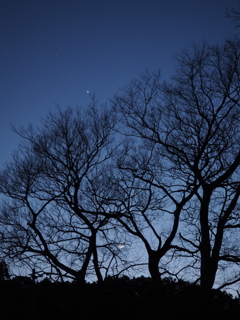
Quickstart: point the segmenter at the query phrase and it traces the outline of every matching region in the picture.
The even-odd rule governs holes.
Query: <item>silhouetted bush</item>
[[[47,320],[58,319],[100,319],[149,320],[177,319],[181,318],[194,320],[200,318],[201,310],[201,290],[199,286],[181,280],[177,281],[170,278],[166,278],[155,284],[151,279],[142,277],[131,279],[124,277],[122,278],[109,278],[101,284],[95,283],[87,283],[83,286],[80,286],[75,283],[53,283],[45,280],[39,283],[35,283],[31,282],[27,285],[17,279],[2,281],[0,289],[1,309],[2,319],[6,320],[23,319]],[[217,290],[212,290],[205,319],[228,319],[240,312],[239,300],[224,292]]]

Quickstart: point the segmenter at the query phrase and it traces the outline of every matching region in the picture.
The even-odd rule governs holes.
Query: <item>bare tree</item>
[[[179,55],[175,75],[169,83],[161,83],[159,72],[153,73],[145,72],[122,90],[112,101],[113,110],[98,110],[94,104],[84,112],[70,108],[47,116],[39,130],[31,126],[16,131],[23,137],[23,142],[13,159],[0,174],[0,190],[9,200],[2,204],[0,218],[0,238],[2,250],[2,255],[29,265],[62,278],[67,276],[82,283],[88,275],[95,274],[99,280],[111,273],[118,274],[135,266],[142,265],[143,261],[136,262],[136,257],[129,258],[128,251],[134,239],[138,239],[147,254],[149,274],[157,281],[163,273],[167,272],[181,275],[181,270],[191,270],[196,281],[200,280],[204,292],[209,292],[217,280],[221,280],[220,287],[239,282],[240,250],[239,246],[240,144],[240,42],[237,38],[227,42],[222,46],[196,45]],[[179,260],[178,268],[173,271],[171,264]],[[114,143],[115,136],[118,146]]]
[[[118,170],[115,179],[122,202],[119,198],[122,215],[118,216],[118,220],[129,233],[140,239],[147,251],[149,273],[154,280],[159,280],[161,275],[169,271],[164,261],[167,254],[172,250],[173,241],[177,235],[181,213],[198,188],[197,179],[190,180],[189,174],[183,177],[177,171],[167,142],[168,136],[168,114],[163,112],[161,106],[161,96],[160,73],[154,73],[144,72],[139,78],[132,81],[129,85],[125,87],[120,95],[116,95],[113,104],[121,119],[120,130],[126,138],[124,146],[116,160]]]
[[[141,181],[144,185],[140,189],[148,190],[147,206],[130,212],[128,218],[133,223],[137,223],[136,214],[147,219],[147,208],[156,216],[161,215],[161,224],[164,220],[163,214],[169,214],[172,218],[168,233],[164,232],[160,235],[155,222],[151,225],[147,222],[156,237],[157,248],[154,253],[160,257],[173,249],[177,250],[181,257],[179,268],[198,267],[201,286],[207,293],[215,283],[217,272],[221,272],[219,279],[231,274],[225,270],[227,262],[233,272],[237,270],[232,279],[222,280],[221,287],[239,280],[238,267],[240,260],[240,249],[238,245],[239,234],[240,154],[240,59],[240,41],[236,39],[227,42],[222,46],[194,45],[189,51],[185,51],[177,57],[178,63],[175,75],[170,82],[161,84],[159,80],[159,73],[145,73],[124,89],[122,94],[115,97],[115,108],[121,115],[126,137],[132,137],[139,147],[136,151],[129,149],[119,162],[119,168],[129,173],[132,179]],[[151,207],[150,193],[154,194],[153,199],[158,206],[158,211]],[[135,235],[145,241],[140,233],[134,229]],[[178,241],[176,237],[179,226]]]
[[[175,160],[176,169],[182,177],[189,173],[192,180],[196,180],[200,186],[186,211],[185,219],[187,223],[180,237],[187,247],[191,247],[193,252],[199,251],[200,277],[201,286],[206,290],[210,290],[214,284],[217,272],[225,268],[226,264],[239,263],[240,253],[239,246],[235,244],[238,238],[239,222],[240,164],[240,92],[239,88],[240,78],[240,41],[236,39],[232,41],[228,41],[222,46],[209,46],[205,44],[200,47],[194,45],[191,52],[183,52],[178,58],[178,65],[175,76],[170,84],[165,84],[163,88],[165,102],[165,106],[169,111],[170,121],[169,121],[167,142],[169,146],[169,150]],[[239,277],[234,277],[230,281],[239,281]],[[228,281],[224,280],[222,286],[227,285]]]
[[[239,28],[240,24],[239,22],[240,20],[240,11],[234,8],[230,8],[232,9],[227,9],[225,13],[227,18],[230,18],[235,24],[236,28]]]
[[[54,275],[61,278],[68,277],[84,283],[86,276],[91,276],[95,273],[99,282],[109,271],[110,266],[117,265],[119,269],[115,271],[120,273],[121,263],[127,263],[122,256],[122,252],[118,247],[124,237],[109,223],[110,215],[102,205],[101,192],[100,182],[104,180],[103,172],[114,150],[113,129],[115,125],[114,114],[105,108],[98,109],[93,98],[93,104],[86,111],[70,108],[64,111],[59,110],[55,113],[49,113],[42,123],[42,127],[35,129],[31,126],[15,130],[24,139],[11,163],[7,164],[0,176],[0,191],[8,198],[1,207],[0,222],[0,230],[2,251],[5,256],[21,263],[26,263],[32,268],[41,269],[44,273]]]

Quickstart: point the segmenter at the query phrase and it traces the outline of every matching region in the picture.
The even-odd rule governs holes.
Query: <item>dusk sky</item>
[[[172,74],[175,63],[173,56],[194,42],[200,43],[204,40],[210,43],[221,44],[227,38],[239,32],[234,26],[233,22],[225,17],[226,8],[240,8],[240,0],[78,0],[0,0],[0,47],[1,53],[0,66],[0,167],[5,162],[10,160],[13,150],[17,148],[20,139],[11,129],[11,123],[16,126],[32,123],[38,125],[40,118],[45,116],[49,110],[54,111],[57,104],[63,108],[70,106],[86,106],[90,100],[88,92],[95,93],[99,102],[103,103],[113,96],[118,90],[143,71],[147,69],[154,71],[161,69],[163,79],[167,79]]]

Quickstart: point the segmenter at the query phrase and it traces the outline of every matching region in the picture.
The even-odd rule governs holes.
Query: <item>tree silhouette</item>
[[[123,173],[122,180],[130,191],[126,197],[131,204],[126,206],[124,218],[119,217],[126,229],[144,242],[149,256],[149,268],[151,275],[151,251],[143,233],[146,227],[154,234],[156,248],[153,253],[158,256],[157,261],[167,253],[172,253],[171,249],[175,249],[174,257],[181,257],[178,270],[189,268],[199,269],[200,284],[205,291],[209,291],[215,282],[217,271],[223,271],[231,265],[233,273],[240,260],[240,253],[238,244],[239,222],[239,204],[240,182],[239,178],[240,156],[240,93],[239,89],[240,77],[240,41],[237,39],[225,42],[224,46],[194,45],[189,51],[185,51],[177,57],[178,63],[175,74],[170,82],[161,84],[159,80],[159,73],[145,73],[124,89],[122,94],[115,96],[114,107],[119,112],[123,126],[123,135],[133,140],[136,146],[134,150],[128,142],[118,161],[118,167]],[[234,274],[225,271],[222,286],[239,280],[238,271]],[[172,217],[168,230],[160,228],[155,220],[164,221],[166,213]],[[176,238],[179,221],[181,226],[179,230],[178,239]],[[134,192],[140,197],[136,198]]]
[[[240,71],[240,43],[237,39],[232,41],[228,41],[222,46],[209,46],[205,44],[201,47],[193,46],[191,53],[185,52],[177,58],[179,63],[175,76],[170,84],[165,84],[163,88],[166,107],[170,112],[170,120],[168,126],[168,138],[169,150],[174,159],[176,169],[182,178],[189,175],[189,184],[196,180],[199,186],[194,197],[185,210],[184,219],[184,226],[180,235],[180,239],[185,245],[185,249],[191,247],[193,258],[199,260],[201,286],[206,290],[210,290],[215,282],[217,271],[225,269],[225,277],[230,276],[228,280],[224,279],[222,285],[227,285],[228,281],[239,281],[239,276],[226,273],[226,267],[239,262],[240,254],[239,247],[234,244],[238,240],[239,226],[239,207],[240,181],[239,177],[240,159],[240,133],[239,129],[240,119],[240,93],[239,89]]]
[[[6,263],[3,259],[1,262],[0,260],[0,281],[7,280],[11,279],[10,278],[10,277],[7,264]]]
[[[111,102],[113,108],[97,107],[94,97],[90,106],[85,110],[69,108],[48,114],[40,128],[29,127],[15,130],[24,141],[0,175],[0,191],[5,197],[0,213],[0,227],[1,257],[11,259],[19,265],[26,265],[39,274],[62,279],[67,277],[80,283],[93,276],[100,282],[109,275],[119,275],[128,270],[146,264],[146,255],[149,274],[157,281],[166,273],[179,277],[183,276],[200,283],[206,298],[215,283],[221,288],[239,281],[240,253],[239,249],[240,141],[240,42],[238,38],[225,41],[223,46],[194,45],[177,56],[176,72],[169,82],[161,82],[159,72],[154,73],[146,72],[131,82]],[[139,251],[141,255],[131,255]]]
[[[146,250],[148,257],[148,267],[151,277],[156,281],[160,279],[161,275],[168,271],[164,265],[163,260],[172,248],[172,243],[178,231],[180,215],[186,204],[194,194],[198,186],[195,182],[190,185],[186,176],[186,184],[182,184],[175,169],[167,146],[161,141],[156,140],[156,135],[165,134],[165,126],[161,111],[161,93],[160,72],[151,74],[147,71],[124,88],[120,95],[116,95],[113,104],[116,111],[119,115],[123,127],[119,129],[123,134],[125,140],[122,149],[116,157],[117,169],[113,171],[113,179],[118,187],[119,204],[122,198],[121,211],[122,215],[118,216],[119,223],[124,226],[125,230],[141,240]],[[161,260],[161,272],[159,266]]]
[[[127,262],[123,258],[123,252],[119,249],[118,244],[124,242],[124,237],[109,224],[110,215],[103,207],[101,203],[101,186],[102,172],[110,159],[114,150],[113,131],[115,120],[112,113],[104,107],[97,109],[95,101],[93,97],[92,105],[84,111],[77,109],[69,108],[64,111],[60,109],[55,113],[49,113],[42,123],[42,127],[36,129],[31,126],[15,130],[23,138],[23,142],[11,163],[7,164],[0,177],[1,191],[10,200],[3,203],[0,218],[2,241],[2,248],[4,255],[21,264],[31,262],[31,267],[40,270],[49,275],[62,278],[68,277],[82,283],[85,281],[86,276],[96,275],[98,281],[102,281],[103,276],[110,270],[110,265],[115,264],[115,271],[119,272],[123,262],[126,269]]]

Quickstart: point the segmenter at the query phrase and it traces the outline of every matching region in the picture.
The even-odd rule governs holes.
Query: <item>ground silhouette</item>
[[[1,281],[0,288],[1,314],[1,319],[7,320],[22,319],[49,320],[56,319],[102,319],[106,320],[115,319],[115,320],[122,319],[130,320],[135,319],[141,320],[172,319],[201,319],[204,315],[204,319],[228,319],[240,312],[240,305],[239,300],[224,292],[217,290],[212,290],[211,295],[208,300],[208,305],[205,310],[201,304],[201,288],[194,284],[180,280],[176,281],[171,278],[166,278],[156,283],[151,280],[153,279],[143,277],[131,279],[127,277],[117,278],[107,278],[102,284],[94,283],[87,283],[83,286],[73,283],[51,283],[47,278],[36,284],[29,279],[20,277],[10,280]]]

